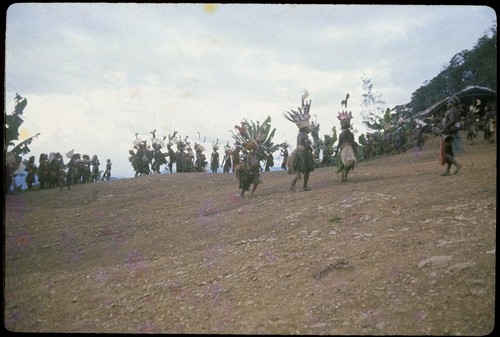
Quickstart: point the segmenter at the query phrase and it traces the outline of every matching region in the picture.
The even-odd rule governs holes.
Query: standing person
[[[45,153],[41,153],[39,157],[38,180],[39,178],[39,189],[45,189],[49,187],[50,173],[50,169],[48,159],[48,155]]]
[[[222,163],[223,169],[223,173],[229,173],[232,167],[232,149],[228,141],[228,143],[225,147],[224,152],[225,152]]]
[[[212,173],[217,173],[217,171],[219,167],[219,153],[217,152],[218,150],[218,144],[216,143],[217,144],[213,144],[213,151],[211,155],[211,169]]]
[[[347,111],[343,111],[339,112],[337,117],[340,121],[341,127],[341,132],[339,136],[338,152],[336,160],[337,170],[337,174],[341,172],[342,176],[340,181],[345,182],[348,180],[348,173],[355,168],[357,161],[357,144],[355,140],[354,134],[350,131],[351,127],[352,112],[347,113]]]
[[[291,191],[295,191],[295,187],[297,180],[301,179],[301,175],[304,174],[303,183],[303,190],[307,191],[311,189],[308,185],[308,183],[310,172],[314,170],[315,166],[312,143],[308,135],[311,131],[310,126],[310,112],[311,99],[308,103],[304,101],[309,95],[306,90],[302,98],[302,107],[297,109],[298,111],[285,112],[284,117],[288,120],[296,124],[299,129],[299,133],[297,137],[297,147],[289,156],[287,165],[288,167],[288,173],[293,177],[290,189]]]
[[[495,120],[496,114],[493,110],[490,105],[485,106],[484,124],[484,128],[483,126],[484,134],[484,139],[489,143],[493,143],[494,141],[495,125],[496,124]]]
[[[472,105],[469,107],[469,111],[467,113],[467,117],[466,121],[467,125],[467,132],[466,137],[469,142],[470,145],[473,145],[474,140],[477,136],[477,130],[476,121],[479,111],[480,111],[477,105],[480,105],[480,100],[476,100],[477,102],[476,106]]]
[[[111,159],[107,159],[106,169],[105,170],[101,179],[103,182],[104,180],[109,181],[111,176],[111,170],[112,164],[110,160]]]
[[[241,159],[240,156],[241,146],[237,145],[236,145],[234,149],[231,152],[232,168],[232,172],[234,173],[236,168],[239,164]]]
[[[266,156],[266,160],[265,169],[266,173],[268,170],[269,172],[271,167],[274,167],[274,160],[272,152],[268,152]]]
[[[33,184],[35,181],[35,175],[37,174],[38,170],[37,166],[35,164],[35,157],[31,156],[28,161],[26,165],[25,170],[27,173],[25,180],[27,187],[30,192],[33,188]]]
[[[420,150],[424,149],[423,148],[424,141],[423,134],[423,129],[421,125],[417,123],[416,127],[414,130],[416,142],[416,147]]]
[[[451,167],[454,164],[456,168],[452,174],[457,174],[461,168],[463,166],[457,162],[454,157],[455,155],[463,153],[463,145],[462,145],[458,129],[455,125],[459,122],[460,116],[460,99],[456,96],[451,96],[447,103],[447,111],[445,112],[445,116],[443,120],[443,131],[441,135],[440,160],[441,165],[446,164],[446,171],[440,176],[449,176]]]
[[[100,163],[97,155],[94,154],[91,161],[92,165],[92,171],[91,178],[91,182],[97,182],[99,179],[99,167]]]
[[[65,178],[68,179],[70,178],[66,176],[66,166],[64,163],[62,155],[58,152],[49,156],[50,176],[49,188],[55,187],[57,183],[61,191],[63,190]]]
[[[176,163],[176,154],[174,150],[172,148],[172,143],[169,142],[167,145],[169,161],[168,164],[168,169],[170,173],[173,173],[173,164]]]
[[[204,153],[204,147],[200,144],[195,143],[195,170],[198,172],[205,172],[205,168],[207,163],[206,161],[206,157]]]
[[[283,160],[281,166],[281,167],[283,170],[287,170],[287,163],[289,155],[288,149],[288,144],[285,143],[281,151],[281,155],[283,156]]]

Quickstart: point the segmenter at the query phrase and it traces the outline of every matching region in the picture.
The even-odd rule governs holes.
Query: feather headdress
[[[174,130],[173,134],[171,135],[170,133],[168,136],[168,141],[167,146],[171,146],[170,147],[175,143],[177,142],[177,131]]]
[[[350,122],[353,116],[351,111],[347,112],[348,111],[340,111],[342,112],[338,112],[338,115],[337,117],[340,121],[342,130],[350,127]]]
[[[191,144],[187,144],[187,142],[183,141],[182,137],[179,135],[177,138],[176,146],[179,151],[183,151],[187,148],[186,147],[190,145]],[[187,136],[186,139],[187,141]]]
[[[197,144],[195,141],[195,147],[194,145],[195,151],[198,153],[200,153],[206,150],[204,148],[201,144]]]
[[[347,92],[345,99],[341,101],[341,106],[345,106],[343,107],[347,108],[347,103],[350,96],[349,92],[348,94]]]
[[[224,150],[226,154],[231,154],[233,150],[230,144],[229,145],[229,140],[225,146],[224,145]]]
[[[213,143],[212,146],[213,151],[215,152],[219,149],[218,142],[219,144],[219,139],[217,139],[216,143]]]
[[[310,96],[306,89],[302,96],[301,101],[301,107],[298,107],[297,111],[293,110],[284,112],[283,115],[286,119],[296,124],[299,129],[306,127],[310,127],[310,120],[311,116],[310,113],[311,99],[306,103],[306,98]]]

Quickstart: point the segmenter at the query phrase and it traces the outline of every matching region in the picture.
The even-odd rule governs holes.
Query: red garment
[[[439,156],[439,163],[442,165],[444,165],[446,161],[445,160],[445,141],[443,137],[441,137],[440,149]]]

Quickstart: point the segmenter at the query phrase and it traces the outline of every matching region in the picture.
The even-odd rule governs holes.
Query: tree
[[[496,28],[491,28],[488,34],[483,35],[478,41],[472,50],[463,50],[452,57],[448,65],[445,66],[439,74],[429,81],[425,81],[422,86],[412,93],[410,102],[407,106],[411,114],[420,112],[451,95],[469,86],[481,86],[489,88],[496,91],[497,83],[497,59],[496,36]]]
[[[367,78],[365,74],[361,77],[363,84],[363,89],[365,92],[362,96],[362,107],[361,114],[363,119],[363,123],[369,128],[375,130],[382,130],[384,127],[384,120],[382,115],[383,111],[381,106],[386,103],[381,99],[381,94],[373,91],[373,84],[371,83],[371,79]]]
[[[391,116],[391,109],[387,108],[384,114],[384,116],[383,118],[385,127],[387,127],[393,123]]]
[[[30,152],[29,146],[33,140],[40,135],[39,133],[17,144],[16,143],[19,139],[19,129],[24,121],[21,117],[27,104],[27,99],[22,97],[16,93],[15,99],[15,110],[9,115],[5,114],[4,118],[5,122],[4,127],[4,132],[5,136],[4,141],[4,192],[7,193],[12,182],[14,172],[19,168],[22,160],[22,156]],[[8,147],[14,147],[11,149]]]

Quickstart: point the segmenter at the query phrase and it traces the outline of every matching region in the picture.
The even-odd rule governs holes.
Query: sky
[[[370,79],[374,90],[389,108],[410,102],[412,93],[443,70],[456,53],[473,49],[479,38],[496,28],[496,12],[488,6],[385,5],[231,4],[57,3],[15,3],[6,11],[4,111],[9,115],[14,109],[16,92],[28,100],[20,132],[20,141],[40,133],[30,146],[31,152],[24,158],[34,155],[38,164],[39,153],[59,152],[64,155],[71,150],[78,154],[98,155],[103,171],[107,159],[112,160],[112,177],[126,178],[135,176],[128,155],[137,136],[151,144],[152,130],[160,137],[177,132],[191,142],[204,144],[206,157],[210,158],[213,143],[219,142],[221,158],[225,143],[235,144],[230,132],[244,119],[262,122],[268,115],[275,130],[274,143],[288,142],[294,150],[298,131],[296,125],[285,119],[282,113],[300,107],[302,95],[306,89],[312,102],[310,114],[320,125],[320,137],[330,133],[333,126],[341,130],[337,115],[342,109],[340,102],[349,93],[347,110],[352,111],[356,138],[365,131],[362,122],[362,78]],[[278,150],[274,162],[281,163]]]

